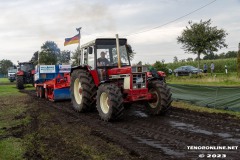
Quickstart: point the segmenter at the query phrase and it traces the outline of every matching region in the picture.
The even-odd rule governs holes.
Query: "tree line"
[[[51,41],[46,41],[41,47],[40,51],[35,51],[30,61],[33,62],[34,65],[41,64],[46,64],[48,65],[53,64],[51,65],[60,64],[69,64],[70,59],[74,60],[73,61],[73,64],[76,64],[78,56],[75,55],[79,52],[79,49],[78,49],[73,52],[66,50],[61,51],[55,42]],[[71,54],[73,55],[71,58]]]
[[[80,49],[79,47],[74,51],[73,52],[66,50],[61,51],[55,42],[51,41],[46,41],[40,48],[40,50],[33,53],[32,57],[29,61],[28,59],[27,62],[33,62],[34,65],[41,64],[45,64],[49,65],[54,64],[52,65],[59,64],[69,64],[70,60],[72,61],[71,63],[73,66],[78,65],[78,58],[80,54]],[[0,74],[6,75],[8,73],[8,69],[12,67],[15,68],[17,68],[17,64],[13,64],[13,63],[11,60],[3,59],[1,60],[0,61]]]

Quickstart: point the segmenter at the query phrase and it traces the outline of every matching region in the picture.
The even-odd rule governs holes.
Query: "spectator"
[[[203,68],[204,73],[207,73],[207,66],[205,62]]]
[[[225,66],[225,73],[227,74],[228,73],[227,66],[226,64]]]
[[[211,67],[210,65],[211,71],[211,75],[213,75],[214,71],[214,64],[215,63],[211,62]]]

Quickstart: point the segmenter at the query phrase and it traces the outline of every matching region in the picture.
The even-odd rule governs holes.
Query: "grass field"
[[[240,119],[240,112],[229,111],[216,109],[212,108],[201,107],[196,105],[191,104],[186,102],[180,101],[173,101],[172,106],[179,108],[181,108],[190,110],[198,112],[207,113],[223,114],[227,114],[227,115],[235,117],[236,119]]]
[[[166,82],[172,84],[186,84],[197,85],[214,86],[240,86],[240,80],[237,76],[237,73],[235,72],[233,73],[224,74],[220,73],[215,73],[212,77],[209,73],[205,75],[203,74],[196,76],[195,75],[191,77],[187,76],[182,76],[176,77],[173,75],[168,76]]]
[[[29,98],[28,95],[19,92],[14,83],[10,83],[6,78],[0,78],[0,160],[13,160],[24,159],[24,154],[25,154],[29,139],[29,135],[25,137],[21,137],[22,129],[31,122],[31,117],[25,113],[27,112],[29,105],[30,104],[26,104],[26,99]],[[166,80],[170,83],[194,84],[213,85],[230,85],[228,86],[240,85],[237,78],[234,77],[234,73],[229,76],[225,76],[218,73],[216,77],[207,76],[203,77],[177,77],[171,76]],[[240,118],[240,112],[234,112],[222,110],[218,110],[210,108],[206,108],[197,106],[183,102],[175,102],[175,101],[171,104],[175,107],[177,107],[204,113],[206,112],[208,113],[227,114],[236,118]],[[28,85],[26,89],[35,89],[30,85]]]
[[[0,85],[0,100],[1,98],[0,105],[0,155],[0,159],[3,160],[14,160],[23,159],[23,155],[25,152],[25,148],[23,140],[19,138],[21,131],[20,126],[24,126],[28,124],[30,121],[30,117],[18,118],[15,117],[22,116],[27,109],[26,107],[27,105],[23,103],[23,98],[24,100],[27,96],[21,93],[16,89],[15,85]]]
[[[0,78],[0,84],[9,83],[11,83],[8,79],[9,78]],[[12,82],[13,85],[15,83],[13,82]]]

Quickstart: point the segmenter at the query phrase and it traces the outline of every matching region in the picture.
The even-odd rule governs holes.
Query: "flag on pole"
[[[69,38],[65,38],[64,46],[72,44],[79,43],[80,41],[80,35],[78,34],[73,37]]]

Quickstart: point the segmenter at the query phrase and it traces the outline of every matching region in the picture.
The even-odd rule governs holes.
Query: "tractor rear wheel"
[[[18,89],[24,89],[24,80],[23,76],[17,76],[17,82],[16,80],[17,83],[16,84]]]
[[[148,110],[150,114],[155,115],[163,114],[167,112],[170,109],[172,100],[171,97],[172,94],[171,94],[170,90],[165,83],[161,81],[156,80],[154,81],[150,81],[149,84],[149,88],[148,86],[149,91],[152,95],[153,96],[153,100],[149,102],[146,103],[147,107]]]
[[[115,120],[118,119],[122,118],[124,109],[123,102],[122,94],[120,90],[116,85],[110,84],[104,84],[98,87],[97,96],[97,109],[101,118],[105,121]]]
[[[95,101],[96,93],[96,86],[93,79],[91,75],[88,71],[81,69],[77,69],[73,71],[71,75],[71,83],[70,87],[71,93],[71,99],[73,106],[73,108],[77,111],[81,112],[94,110],[96,107],[96,99]]]

